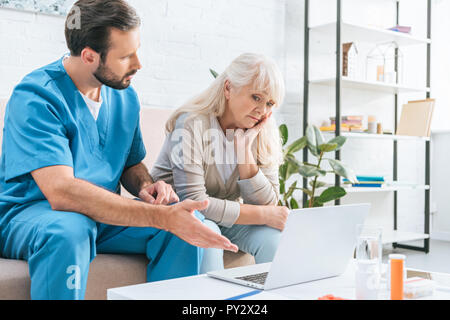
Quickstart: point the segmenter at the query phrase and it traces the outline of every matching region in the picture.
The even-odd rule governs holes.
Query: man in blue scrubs
[[[147,281],[153,281],[198,274],[203,248],[211,247],[237,251],[237,247],[226,238],[215,233],[201,222],[202,216],[195,211],[204,209],[209,203],[188,200],[181,202],[170,186],[162,182],[153,182],[142,160],[146,153],[143,143],[139,123],[140,105],[136,93],[130,85],[131,78],[141,67],[137,54],[140,43],[139,31],[140,21],[135,11],[123,0],[78,0],[67,18],[65,36],[71,54],[29,74],[15,87],[6,109],[0,172],[0,250],[3,257],[28,260],[31,282],[31,299],[84,299],[89,265],[98,253],[145,253],[149,259]],[[116,194],[121,184],[131,193],[144,201],[127,199]]]

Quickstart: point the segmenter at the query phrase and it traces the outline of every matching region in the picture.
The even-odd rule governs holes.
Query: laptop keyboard
[[[262,273],[254,274],[240,277],[236,277],[236,279],[238,279],[255,283],[263,285],[265,283],[268,273],[269,272],[264,272]]]

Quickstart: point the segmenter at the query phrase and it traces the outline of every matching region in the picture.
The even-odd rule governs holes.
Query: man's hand
[[[195,246],[206,248],[216,248],[236,252],[238,251],[238,247],[230,242],[230,240],[223,236],[216,233],[205,225],[198,219],[194,216],[194,210],[202,210],[207,208],[208,204],[208,200],[200,201],[195,201],[188,199],[174,205],[168,207],[169,212],[167,213],[168,217],[167,230],[177,236],[181,239]]]
[[[138,195],[140,199],[151,204],[160,204],[165,205],[176,202],[179,202],[179,198],[174,191],[170,185],[162,181],[156,181],[158,182],[143,187],[140,191]]]

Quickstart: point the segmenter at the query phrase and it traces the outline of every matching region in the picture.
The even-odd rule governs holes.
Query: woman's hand
[[[161,204],[166,205],[174,202],[178,202],[179,198],[173,190],[172,186],[160,180],[155,183],[145,186],[141,189],[138,195],[140,199],[151,204]]]
[[[263,127],[271,116],[272,112],[270,112],[263,117],[261,121],[252,128],[245,130],[241,128],[235,130],[234,136],[235,148],[238,153],[243,150],[247,151],[251,151],[251,147],[255,139],[258,135]]]
[[[284,206],[280,206],[269,205],[265,206],[261,206],[263,210],[263,220],[265,224],[273,228],[277,229],[281,231],[284,229],[289,213],[290,212],[288,208]]]

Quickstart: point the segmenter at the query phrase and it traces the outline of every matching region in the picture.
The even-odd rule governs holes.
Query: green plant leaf
[[[313,194],[312,195],[312,190],[307,189],[303,188],[297,188],[301,190],[306,194],[311,197]]]
[[[293,209],[298,209],[299,207],[298,202],[293,198],[291,198],[290,203],[290,208]]]
[[[296,189],[297,181],[295,181],[289,188],[288,192],[284,195],[284,200],[286,201],[291,197],[293,193]]]
[[[308,178],[311,177],[320,176],[324,176],[326,175],[326,171],[320,169],[314,166],[302,165],[298,167],[300,168],[299,169],[298,172],[304,177]]]
[[[214,77],[215,78],[217,78],[219,75],[216,71],[210,68],[209,70],[210,72]]]
[[[285,124],[281,124],[279,127],[279,130],[282,141],[282,145],[284,146],[287,143],[288,139],[288,129],[286,125]]]
[[[278,206],[283,206],[283,204],[281,200],[278,201]]]
[[[323,203],[319,201],[317,197],[313,198],[313,203],[312,207],[323,207]]]
[[[324,182],[320,181],[316,181],[316,185],[315,188],[320,188],[325,186],[327,184]],[[311,187],[313,187],[314,181],[315,180],[311,180],[309,183]]]
[[[291,154],[297,152],[307,146],[307,138],[305,137],[301,137],[303,138],[298,139],[292,143],[286,148],[285,153],[286,154]]]
[[[320,151],[319,146],[320,145],[324,143],[324,139],[322,134],[319,129],[315,126],[311,125],[308,125],[306,132],[307,142],[308,148],[314,156],[318,157],[320,155]]]
[[[330,152],[336,150],[337,146],[338,147],[337,143],[325,143],[320,145],[319,146],[319,150],[322,152]]]
[[[279,185],[280,183],[279,191],[280,189],[280,194],[284,194],[285,192],[285,181],[281,179],[279,179]]]
[[[287,166],[286,169],[286,180],[293,174],[298,173],[299,168],[301,165],[301,163],[292,156],[287,156],[286,159]]]
[[[321,203],[324,203],[338,199],[346,195],[347,194],[343,187],[334,186],[328,188],[321,193],[317,200]]]
[[[335,151],[340,150],[345,143],[347,139],[346,137],[342,136],[338,136],[334,138],[333,138],[327,142],[328,144],[335,143],[337,144],[337,149],[336,147]]]
[[[355,173],[350,169],[344,166],[343,163],[338,160],[334,159],[327,159],[332,168],[335,173],[336,174],[348,179],[349,181],[353,183],[357,183],[357,179]]]
[[[279,178],[284,181],[286,180],[288,162],[286,162],[281,165],[280,164],[279,171]]]
[[[314,129],[312,126],[308,126],[306,130],[307,144],[308,148],[313,155],[317,157],[319,154],[317,147],[316,135],[315,134]]]

